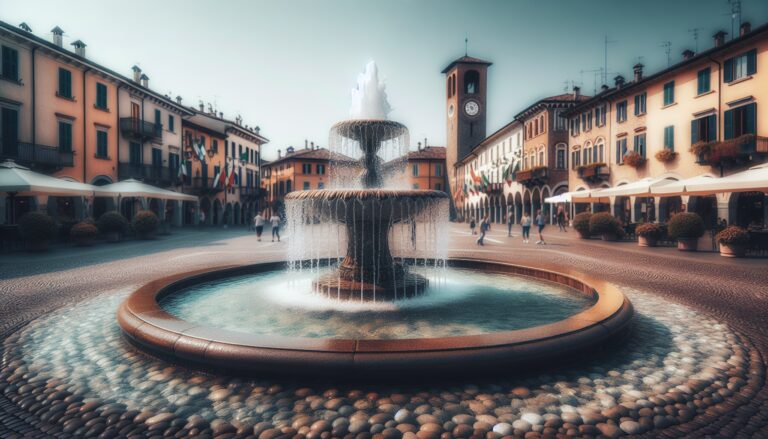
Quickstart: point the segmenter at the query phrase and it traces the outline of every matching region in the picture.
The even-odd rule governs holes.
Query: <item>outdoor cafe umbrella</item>
[[[609,198],[607,196],[603,196],[602,193],[604,189],[587,189],[585,190],[581,190],[571,193],[572,202],[577,203],[586,203],[595,202],[602,203],[609,202]]]
[[[699,184],[707,182],[719,180],[718,178],[705,174],[677,181],[676,181],[660,186],[651,187],[651,192],[653,196],[667,196],[688,195],[688,187],[694,187]]]
[[[25,167],[21,166],[10,160],[0,163],[0,192],[4,192],[15,195],[24,194],[38,194],[54,196],[92,196],[96,188],[92,185],[65,180],[32,171]]]
[[[119,182],[106,185],[95,188],[95,195],[99,197],[131,197],[154,198],[168,200],[190,201],[197,202],[198,198],[195,196],[164,189],[144,183],[134,179],[128,179]]]
[[[566,192],[561,194],[545,198],[544,202],[550,204],[567,203],[572,201],[572,195],[577,192]]]
[[[745,171],[740,172],[721,178],[712,178],[703,180],[695,184],[690,184],[686,186],[686,195],[707,195],[719,193],[736,192],[759,192],[768,193],[768,163],[763,165],[755,166]]]
[[[598,195],[601,197],[621,197],[636,196],[645,197],[652,196],[652,188],[663,187],[675,181],[667,178],[645,178],[630,183],[600,190]]]

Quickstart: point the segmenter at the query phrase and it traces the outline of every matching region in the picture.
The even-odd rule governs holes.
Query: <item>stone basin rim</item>
[[[407,339],[330,339],[250,334],[205,326],[182,320],[166,312],[159,304],[160,299],[183,288],[203,282],[284,268],[284,261],[237,266],[220,266],[178,274],[152,281],[132,293],[120,306],[117,313],[118,324],[126,338],[133,344],[150,353],[172,361],[250,374],[255,372],[298,373],[341,375],[368,373],[384,374],[407,371],[447,371],[466,367],[510,364],[522,365],[559,356],[601,343],[628,328],[634,313],[631,303],[616,286],[601,280],[571,273],[565,274],[544,269],[473,259],[450,259],[446,261],[452,267],[482,269],[557,283],[598,299],[591,307],[557,322],[530,328],[465,336]]]
[[[351,200],[359,200],[378,199],[382,200],[391,199],[425,199],[436,199],[449,198],[445,192],[436,190],[406,189],[401,190],[393,189],[380,189],[374,188],[372,189],[320,189],[301,191],[296,191],[285,195],[285,199],[290,200],[315,200],[319,199],[334,200],[342,199]]]

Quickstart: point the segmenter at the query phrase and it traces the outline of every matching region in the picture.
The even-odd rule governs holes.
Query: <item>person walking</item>
[[[280,217],[276,214],[278,213],[274,213],[270,219],[270,221],[272,228],[272,242],[274,242],[275,237],[277,237],[277,241],[280,242]]]
[[[512,235],[513,220],[513,216],[512,212],[509,212],[507,215],[507,221],[508,233],[508,237],[511,237]]]
[[[205,219],[206,221],[205,212],[202,210],[200,210],[199,215],[199,225],[205,225]]]
[[[564,208],[561,204],[558,208],[557,215],[556,213],[556,218],[560,232],[565,232],[567,231],[565,227],[565,212]]]
[[[490,222],[488,217],[487,215],[481,220],[480,227],[480,235],[476,242],[477,242],[478,245],[484,246],[484,238],[489,228],[489,224]]]
[[[253,221],[254,226],[256,233],[258,242],[259,241],[261,241],[261,236],[263,231],[264,223],[265,225],[265,220],[261,213],[262,212],[258,212],[254,218]]]
[[[521,219],[522,233],[523,242],[528,244],[530,235],[530,229],[532,221],[530,216],[529,216],[528,212],[524,212]]]
[[[546,244],[543,237],[542,232],[546,224],[546,217],[541,210],[537,210],[537,215],[535,219],[536,224],[538,227],[538,235],[539,239],[536,244],[542,244],[542,245]]]
[[[475,229],[476,227],[476,222],[474,217],[473,216],[470,220],[469,227],[470,227],[471,235],[475,235],[476,233]]]

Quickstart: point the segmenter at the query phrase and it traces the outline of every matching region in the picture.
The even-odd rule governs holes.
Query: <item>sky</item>
[[[87,57],[130,77],[133,64],[139,65],[150,78],[150,87],[159,92],[183,96],[186,106],[208,101],[232,120],[238,113],[248,125],[261,127],[261,133],[270,139],[263,156],[270,160],[288,146],[303,147],[305,138],[325,147],[330,126],[349,117],[350,91],[368,61],[377,62],[393,110],[388,117],[409,126],[412,147],[426,137],[429,145],[445,145],[445,89],[442,68],[464,54],[467,37],[469,55],[491,61],[488,83],[488,135],[510,121],[515,114],[538,99],[563,92],[574,84],[581,85],[583,94],[591,94],[601,83],[593,71],[604,67],[605,39],[607,34],[609,84],[617,73],[631,79],[633,65],[641,60],[648,74],[668,66],[665,42],[669,41],[672,63],[680,60],[683,49],[696,49],[693,29],[698,29],[698,44],[700,51],[712,46],[712,34],[721,29],[731,32],[731,6],[727,0],[457,0],[217,0],[133,0],[124,3],[111,0],[0,0],[0,20],[13,24],[28,23],[36,35],[50,40],[50,30],[57,25],[65,30],[65,46],[79,38],[87,44]],[[768,22],[768,0],[742,0],[742,20],[757,26]]]

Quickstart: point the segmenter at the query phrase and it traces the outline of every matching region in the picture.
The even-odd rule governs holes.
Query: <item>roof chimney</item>
[[[742,23],[739,29],[739,36],[743,36],[750,32],[751,30],[751,23],[749,22],[745,22],[743,23]]]
[[[260,131],[260,127],[258,126],[257,125],[254,129],[255,133],[258,135]]]
[[[278,159],[282,157],[281,153],[281,149],[279,149],[277,150],[278,154]]]
[[[32,32],[32,30],[30,26],[24,22],[23,22],[18,25],[18,27],[21,29],[27,32]]]
[[[85,50],[86,44],[80,40],[76,40],[76,41],[70,44],[75,47],[75,54],[84,58],[86,57]]]
[[[204,105],[203,101],[200,101],[198,106],[199,110],[201,113],[204,112]]]
[[[309,146],[308,141],[309,140],[305,139],[305,149],[309,149]]]
[[[625,81],[625,78],[621,75],[617,75],[614,79],[615,85],[618,89],[619,88],[624,85]]]
[[[182,103],[182,97],[179,95],[177,95],[175,99],[176,99],[177,104],[181,105]]]
[[[419,142],[417,144],[417,150],[420,151],[422,150],[422,144],[423,143]]]
[[[713,35],[714,43],[714,47],[718,47],[722,46],[725,42],[725,38],[728,33],[724,31],[720,30],[722,31],[719,31]]]
[[[608,90],[609,88],[609,86],[605,84],[604,83],[601,87],[601,91],[604,92]]]
[[[142,74],[140,77],[140,81],[142,86],[146,88],[148,88],[148,84],[149,78],[146,74]]]
[[[313,140],[311,143],[310,141],[311,149],[313,150],[315,149],[315,145]]]
[[[64,32],[60,27],[56,26],[51,31],[53,35],[53,43],[61,48],[63,44],[63,34]]]
[[[219,117],[223,119],[223,112],[219,112]]]
[[[688,49],[687,49],[682,52],[682,56],[684,60],[687,60],[693,57],[695,54],[692,50]]]
[[[426,148],[428,144],[427,142],[427,138],[425,136],[424,141],[424,148]]]
[[[580,87],[576,86],[573,86],[572,93],[574,99],[577,99],[580,95]]]
[[[644,67],[642,63],[638,63],[633,66],[634,77],[634,81],[637,82],[641,81],[643,77],[643,67]]]
[[[132,68],[133,74],[133,81],[137,83],[140,82],[141,72],[142,74],[141,68],[140,68],[136,65],[135,64]]]

